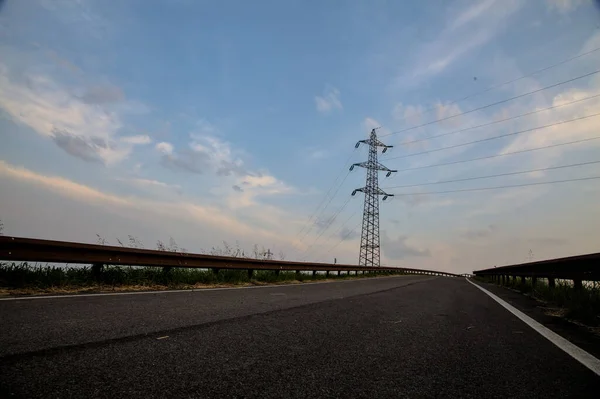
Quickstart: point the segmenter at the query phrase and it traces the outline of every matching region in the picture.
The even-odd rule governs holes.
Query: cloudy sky
[[[592,0],[370,1],[326,2],[321,1],[63,0],[0,1],[0,215],[6,235],[95,242],[99,233],[110,245],[134,235],[149,248],[171,237],[194,253],[227,243],[250,249],[254,243],[293,259],[357,263],[363,195],[350,196],[353,189],[364,186],[365,170],[348,166],[367,159],[366,148],[353,146],[377,126],[381,140],[393,146],[379,161],[400,172],[388,178],[380,174],[380,187],[396,196],[381,203],[382,264],[463,272],[498,265],[599,251],[600,179],[573,180],[600,176],[600,10]]]

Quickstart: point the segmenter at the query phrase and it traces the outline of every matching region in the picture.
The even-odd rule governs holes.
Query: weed
[[[0,287],[12,289],[51,290],[69,287],[83,289],[91,287],[118,287],[137,286],[175,288],[189,287],[199,285],[212,285],[225,284],[229,285],[248,284],[262,284],[298,281],[307,281],[344,278],[357,278],[387,275],[392,273],[370,273],[353,275],[343,274],[338,276],[336,271],[328,276],[324,273],[300,273],[285,271],[278,272],[262,270],[254,271],[252,279],[249,278],[247,270],[231,270],[221,269],[216,273],[211,270],[199,269],[123,266],[105,266],[101,271],[94,273],[91,266],[53,266],[14,262],[12,263],[0,263]]]
[[[550,287],[545,280],[539,280],[534,286],[529,278],[524,283],[521,278],[518,279],[512,279],[504,285],[530,295],[549,304],[562,308],[566,310],[565,317],[581,321],[594,326],[600,325],[600,288],[595,284],[586,284],[580,289],[575,290],[570,282],[563,280],[557,280],[554,287]],[[493,283],[493,279],[481,278],[477,278],[483,281]]]

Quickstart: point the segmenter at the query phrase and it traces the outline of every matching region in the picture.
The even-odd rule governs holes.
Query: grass
[[[318,280],[381,276],[387,274],[379,273],[372,273],[353,275],[343,274],[339,277],[336,272],[330,273],[329,277],[322,273],[318,273],[314,276],[310,273],[281,272],[277,275],[275,271],[254,271],[251,280],[246,270],[219,270],[217,274],[210,270],[178,268],[165,269],[158,267],[105,266],[99,273],[94,273],[91,267],[61,266],[47,266],[33,265],[25,263],[0,263],[0,288],[4,294],[31,294],[36,293],[98,291],[154,289],[177,289],[199,287],[208,287],[242,285],[254,285],[278,283],[292,283]]]
[[[516,281],[512,278],[505,286],[518,290],[546,303],[560,308],[565,317],[571,319],[583,322],[592,326],[600,326],[600,288],[596,284],[592,285],[585,285],[582,289],[576,290],[570,284],[565,281],[556,281],[555,287],[551,287],[543,280],[538,280],[534,288],[529,278],[524,283],[520,277]],[[477,278],[480,280],[491,283],[495,283],[491,278]]]

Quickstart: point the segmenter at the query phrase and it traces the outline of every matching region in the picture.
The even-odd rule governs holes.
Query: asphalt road
[[[362,397],[366,398],[413,397],[489,398],[494,397],[595,397],[600,390],[600,378],[556,347],[462,278],[411,276],[295,286],[177,293],[5,301],[0,301],[0,397],[27,398],[126,398],[295,397]]]

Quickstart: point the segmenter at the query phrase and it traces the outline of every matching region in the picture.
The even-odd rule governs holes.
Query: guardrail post
[[[551,277],[549,277],[548,280],[548,286],[551,288],[555,288],[556,284],[555,283],[555,278]]]
[[[575,290],[581,290],[583,287],[582,283],[582,279],[580,278],[576,278],[574,279],[573,280],[573,286]]]
[[[94,263],[96,264],[92,264],[91,268],[92,274],[95,278],[99,278],[104,268],[104,264],[98,263]]]

